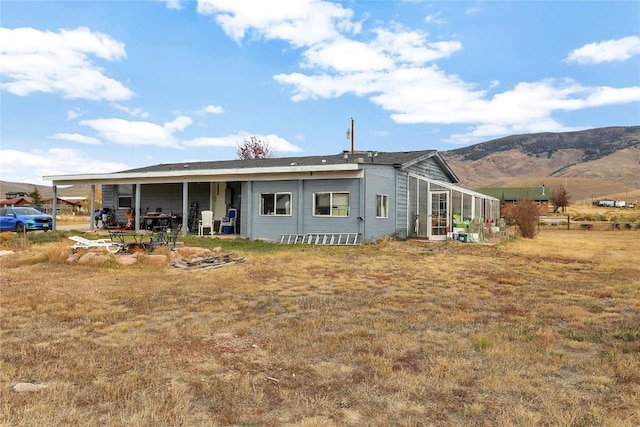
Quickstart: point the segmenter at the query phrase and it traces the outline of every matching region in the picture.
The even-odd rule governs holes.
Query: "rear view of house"
[[[392,235],[444,240],[451,229],[454,215],[468,220],[476,218],[497,218],[499,214],[499,200],[457,186],[458,178],[435,150],[407,152],[344,152],[336,155],[164,164],[106,174],[48,176],[43,179],[53,181],[54,193],[58,185],[85,184],[102,186],[102,204],[115,210],[117,223],[125,222],[127,210],[135,212],[135,228],[143,227],[149,212],[161,212],[171,218],[184,232],[197,232],[201,211],[212,211],[216,222],[214,230],[235,232],[245,238],[278,241],[285,235],[332,234],[355,234],[358,243],[371,239]],[[216,228],[227,216],[231,209],[235,214],[234,227]]]

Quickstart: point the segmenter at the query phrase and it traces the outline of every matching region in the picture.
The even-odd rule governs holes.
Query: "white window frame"
[[[388,218],[389,204],[389,198],[388,194],[376,194],[376,218],[384,219]]]
[[[259,216],[285,216],[289,217],[292,216],[292,211],[291,207],[292,203],[292,192],[274,192],[272,193],[260,193],[259,212]],[[274,211],[269,213],[264,213],[264,200],[265,196],[273,196],[273,201]],[[282,196],[288,194],[289,198],[288,202],[285,202],[284,213],[278,213],[279,209],[277,205],[278,200],[278,196]]]
[[[121,184],[117,186],[117,209],[121,210],[125,210],[133,207],[133,184]],[[120,202],[124,199],[129,199],[129,204],[123,204]]]
[[[313,193],[313,217],[330,217],[345,218],[350,216],[350,192],[346,191],[321,191]],[[316,203],[318,195],[323,195],[328,193],[329,197],[329,206],[328,204],[329,212],[326,214],[322,213],[318,213]],[[334,199],[334,195],[345,195],[347,198],[347,205],[339,205],[335,204]],[[340,214],[343,210],[344,214]]]

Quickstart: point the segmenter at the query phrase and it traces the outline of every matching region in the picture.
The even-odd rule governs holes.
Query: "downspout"
[[[367,197],[366,190],[366,168],[363,168],[363,175],[360,179],[360,210],[359,208],[360,215],[357,220],[360,222],[359,226],[362,238],[362,244],[366,239],[366,226],[367,206],[366,201]]]
[[[300,179],[298,182],[298,192],[299,196],[297,198],[296,221],[296,234],[305,234],[304,225],[304,220],[303,216],[304,208],[304,199],[306,196],[304,193],[304,180]]]

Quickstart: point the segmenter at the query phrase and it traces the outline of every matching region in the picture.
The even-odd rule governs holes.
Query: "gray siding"
[[[141,215],[149,211],[154,211],[160,207],[164,213],[174,213],[179,215],[183,214],[182,196],[183,192],[183,183],[168,183],[166,184],[156,184],[142,185],[141,189],[140,212]],[[198,201],[199,205],[199,211],[209,209],[209,183],[189,183],[188,188],[189,202]],[[116,207],[117,203],[117,194],[116,185],[102,185],[102,206],[109,207]],[[126,223],[126,209],[116,209],[116,221]],[[135,207],[135,189],[134,191],[134,205]]]
[[[396,192],[395,169],[387,167],[374,165],[365,167],[365,181],[366,195],[364,201],[365,206],[364,236],[365,240],[375,237],[380,237],[394,234],[396,230],[396,221],[397,205]],[[377,194],[384,194],[388,196],[388,218],[376,218],[377,200]]]
[[[450,178],[449,178],[435,161],[431,158],[406,168],[406,172],[413,173],[428,178],[446,182],[452,182]]]
[[[356,233],[361,232],[362,221],[356,219],[361,215],[360,202],[361,194],[360,187],[361,179],[336,179],[338,180],[275,181],[246,183],[243,187],[242,215],[251,222],[246,224],[249,231],[242,233],[243,237],[277,240],[281,234],[330,233]],[[313,198],[315,192],[343,192],[348,191],[350,195],[350,211],[348,217],[319,217],[313,215]],[[263,216],[259,214],[261,193],[288,192],[292,193],[291,206],[292,216]],[[375,206],[373,213],[375,218]]]
[[[251,238],[275,240],[281,234],[291,234],[298,233],[297,225],[298,217],[300,213],[297,202],[300,196],[298,181],[293,179],[292,181],[260,182],[255,182],[251,183],[252,193],[246,197],[250,197],[250,203],[243,202],[242,206],[247,209],[243,212],[244,218],[249,218],[247,225],[251,231]],[[264,216],[260,215],[260,198],[262,193],[291,193],[291,216]]]
[[[302,233],[353,233],[362,232],[361,223],[357,218],[364,215],[360,208],[360,179],[341,179],[339,180],[316,180],[304,181],[303,208],[303,228]],[[344,190],[350,193],[350,209],[349,216],[345,217],[321,217],[313,215],[313,198],[315,192],[343,192]]]
[[[160,207],[164,213],[171,213],[182,214],[183,205],[182,201],[183,189],[183,183],[172,183],[168,184],[156,184],[142,185],[140,207],[142,213],[153,211]],[[189,203],[197,201],[199,205],[199,211],[209,209],[209,183],[189,183],[188,187]]]

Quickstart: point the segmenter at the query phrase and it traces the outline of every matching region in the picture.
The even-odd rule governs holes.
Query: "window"
[[[388,195],[384,194],[377,194],[376,199],[376,218],[388,218]]]
[[[262,193],[260,197],[260,215],[291,216],[291,193]]]
[[[320,192],[318,193],[314,193],[314,215],[319,216],[327,216],[344,217],[349,216],[349,192]]]
[[[118,198],[118,209],[125,209],[133,207],[133,197],[132,195],[133,191],[132,184],[126,185],[119,185],[117,189]]]

